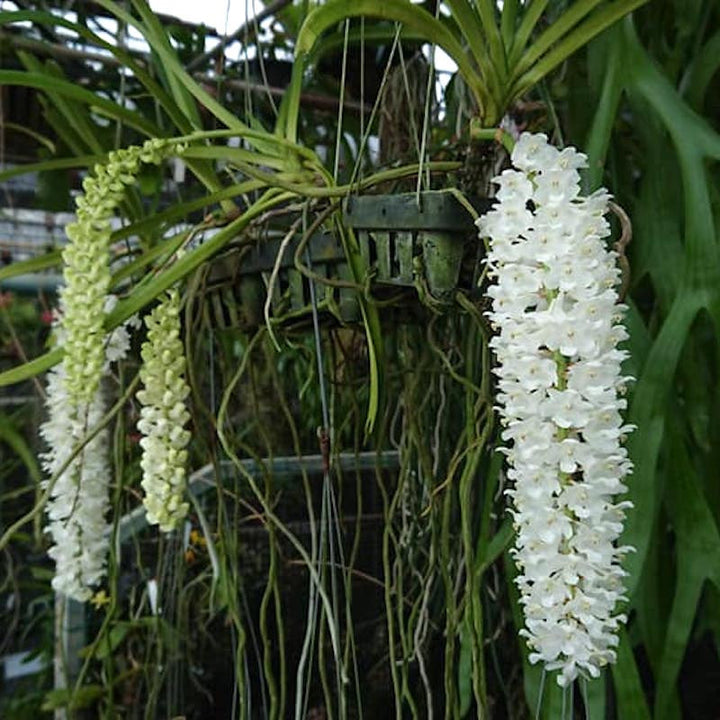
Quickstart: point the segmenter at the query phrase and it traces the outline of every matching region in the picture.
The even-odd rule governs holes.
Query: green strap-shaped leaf
[[[588,681],[583,679],[579,681],[579,684],[585,708],[585,720],[604,720],[607,716],[606,688],[607,682],[607,672],[603,672],[599,678]]]
[[[180,133],[187,134],[194,128],[192,122],[170,96],[134,58],[130,53],[114,44],[107,42],[84,26],[52,14],[39,11],[0,12],[0,24],[29,21],[55,27],[62,27],[75,33],[92,45],[99,47],[113,55],[122,65],[130,70],[153,98],[161,106]],[[190,160],[186,165],[209,190],[218,190],[221,186],[220,182],[210,166],[206,163]],[[78,154],[82,154],[81,149],[67,135],[77,135],[76,114],[67,118],[67,113],[63,114],[65,133],[58,125],[60,121],[59,117],[52,121],[54,113],[51,109],[46,114],[61,136],[65,137],[70,148],[75,147]],[[156,129],[156,137],[167,134]],[[58,94],[51,95],[57,105]]]
[[[16,133],[28,136],[37,142],[38,144],[42,145],[54,155],[56,152],[56,147],[54,142],[46,136],[30,128],[14,122],[4,122],[4,128],[6,133]]]
[[[277,170],[287,169],[288,163],[286,158],[280,157],[276,154],[270,155],[239,148],[223,146],[204,146],[189,147],[183,154],[183,158],[208,158],[218,160],[225,160],[231,162],[235,161],[263,166]]]
[[[665,403],[673,375],[679,359],[684,338],[687,334],[694,318],[701,306],[701,302],[691,300],[676,304],[651,349],[632,400],[629,418],[637,427],[627,444],[636,467],[628,482],[629,490],[627,498],[635,505],[628,515],[621,543],[632,545],[637,550],[628,556],[623,565],[630,574],[626,584],[630,598],[639,580],[659,507],[660,489],[656,484],[656,468],[665,425]]]
[[[546,8],[548,4],[549,0],[531,0],[527,5],[524,12],[517,31],[514,35],[511,47],[509,49],[509,67],[512,68],[516,66],[535,28]]]
[[[263,187],[262,183],[254,180],[230,186],[224,189],[178,205],[169,207],[158,213],[126,225],[114,231],[111,237],[112,243],[135,235],[140,236],[153,234],[157,236],[163,232],[169,225],[186,218],[189,214],[199,210],[212,207],[226,199],[236,198],[244,193],[253,191]]]
[[[457,37],[448,27],[419,6],[407,0],[359,0],[349,3],[344,0],[330,0],[309,13],[299,32],[295,50],[296,58],[302,62],[311,51],[322,33],[346,18],[364,16],[390,20],[400,23],[423,36],[444,49],[456,63],[460,71],[479,102],[485,102],[486,92],[481,83],[477,72]],[[288,111],[290,118],[296,117],[299,110],[299,96]]]
[[[392,23],[382,23],[361,29],[357,27],[351,27],[348,33],[348,45],[353,46],[363,43],[368,47],[391,45],[395,37],[396,30]],[[336,51],[344,46],[344,33],[326,33],[316,41],[309,59],[311,63],[328,53]],[[402,28],[400,36],[401,41],[412,43],[426,40],[425,36],[409,28]]]
[[[54,128],[62,138],[67,134],[74,139],[77,146],[82,147],[82,154],[89,152],[97,154],[102,153],[104,149],[101,137],[103,131],[90,117],[83,104],[49,88],[44,92],[58,113],[62,116],[63,125],[71,130],[62,135],[59,127]],[[58,81],[69,82],[60,67],[52,61],[41,62],[35,57],[23,51],[17,51],[18,56],[27,70],[31,72],[47,76],[54,83]]]
[[[38,173],[55,170],[83,167],[90,167],[97,163],[105,159],[105,155],[81,155],[83,156],[68,158],[62,158],[34,163],[19,165],[0,172],[0,182],[4,182],[14,177],[21,176],[25,174]]]
[[[178,259],[165,270],[135,287],[131,295],[119,303],[107,317],[106,324],[107,330],[116,327],[151,302],[162,292],[168,289],[213,256],[229,242],[237,237],[252,220],[276,205],[288,200],[293,195],[286,193],[282,193],[275,189],[267,192],[263,198],[255,203],[245,212],[200,245]],[[2,385],[2,375],[0,375],[0,385]]]
[[[181,133],[187,133],[192,130],[192,126],[173,100],[166,92],[134,58],[130,53],[117,45],[106,41],[85,26],[47,12],[24,10],[22,11],[0,12],[0,25],[28,21],[54,27],[61,27],[76,33],[91,45],[101,48],[110,53],[124,66],[130,70],[152,96],[163,108]]]
[[[627,567],[631,574],[628,585],[630,592],[636,587],[654,525],[658,506],[655,470],[662,437],[666,401],[686,338],[698,312],[706,307],[718,317],[718,292],[720,288],[720,266],[713,215],[706,180],[704,156],[720,157],[720,137],[684,104],[677,92],[652,62],[638,41],[631,24],[626,22],[624,29],[624,63],[627,87],[633,92],[639,93],[658,115],[669,132],[679,160],[684,192],[685,218],[685,267],[679,269],[681,280],[679,289],[663,325],[651,349],[634,394],[630,415],[631,421],[638,425],[638,430],[631,439],[630,446],[637,466],[630,484],[630,497],[637,509],[629,515],[623,541],[635,546],[638,550],[628,558]]]
[[[498,557],[508,549],[514,537],[514,531],[510,519],[506,519],[488,543],[478,547],[475,559],[475,572],[481,574],[491,565],[496,561]]]
[[[519,5],[519,0],[505,0],[501,13],[501,35],[505,50],[508,56],[512,47],[516,31],[516,24]]]
[[[164,60],[158,67],[159,71],[165,75],[172,96],[191,126],[196,129],[201,129],[202,125],[198,108],[195,99],[174,71],[176,67],[180,65],[175,51],[170,42],[169,36],[158,18],[144,0],[132,0],[132,5],[138,13],[143,22],[141,29],[153,52]]]
[[[486,40],[489,45],[491,61],[499,75],[500,84],[504,84],[507,74],[507,64],[506,49],[496,19],[496,9],[494,0],[475,0],[474,4]],[[469,35],[474,32],[473,26],[466,27],[461,25],[462,33],[469,42]]]
[[[515,82],[509,95],[509,101],[522,95],[537,84],[550,72],[562,63],[580,48],[586,45],[595,37],[614,24],[623,17],[649,0],[626,0],[622,2],[617,2],[607,6],[596,12],[578,27],[570,32],[537,60],[533,45],[528,51],[526,55],[520,62],[517,68],[511,68]]]
[[[620,27],[608,31],[609,38],[605,67],[605,73],[602,87],[585,147],[588,158],[588,168],[585,178],[586,190],[595,191],[602,183],[605,160],[624,87],[624,80],[622,70],[622,50],[623,46]]]
[[[19,433],[10,419],[4,414],[0,416],[0,440],[8,445],[22,462],[25,466],[32,481],[36,483],[40,483],[41,473],[37,461],[36,456],[20,433]]]
[[[238,236],[244,227],[256,217],[275,205],[289,199],[293,195],[276,191],[272,191],[247,211],[220,230],[204,243],[185,255],[160,274],[148,277],[146,282],[142,283],[135,288],[130,296],[119,303],[106,319],[106,329],[111,330],[118,326],[153,300],[162,292],[190,273],[215,254],[226,244]],[[61,349],[55,349],[27,363],[0,373],[0,387],[10,385],[30,378],[45,371],[61,360],[62,354]]]
[[[227,127],[237,129],[248,129],[243,123],[208,93],[185,71],[172,48],[168,49],[167,45],[158,34],[164,31],[155,24],[159,22],[148,8],[146,4],[142,3],[144,17],[151,22],[152,27],[149,27],[111,0],[97,0],[98,4],[127,24],[136,28],[142,33],[148,35],[147,39],[153,50],[158,56],[162,63],[164,71],[173,79],[173,86],[177,94],[181,86],[193,97]],[[136,7],[141,8],[141,0],[133,0]],[[151,18],[155,18],[154,24]]]
[[[447,4],[458,27],[465,40],[472,55],[476,62],[489,93],[493,98],[493,104],[498,107],[502,97],[501,88],[507,75],[505,53],[491,11],[490,16],[489,28],[484,27],[480,14],[468,0],[448,0]],[[483,121],[491,126],[495,124],[489,117]],[[487,21],[487,8],[483,1],[483,12]],[[493,33],[493,42],[489,43],[489,33]]]
[[[619,631],[620,644],[617,649],[617,663],[611,668],[615,687],[618,720],[651,720],[650,712],[648,708],[639,674],[628,635],[624,628]]]
[[[667,508],[676,533],[677,574],[675,595],[667,629],[658,678],[655,720],[665,720],[669,718],[670,696],[679,674],[693,625],[705,580],[710,578],[720,589],[720,534],[713,515],[703,494],[697,472],[676,421],[668,433],[668,451],[669,473],[672,479],[667,488],[668,496]]]
[[[30,72],[11,70],[0,70],[0,84],[7,85],[31,87],[47,92],[53,93],[76,100],[111,119],[118,120],[139,131],[149,137],[158,137],[162,134],[158,128],[138,113],[118,105],[114,102],[73,83],[37,72]]]
[[[525,640],[518,635],[517,640],[519,645],[523,668],[523,684],[525,697],[530,716],[539,720],[562,720],[562,691],[556,681],[556,673],[547,673],[540,663],[531,665],[528,659],[529,651]],[[524,625],[519,593],[515,581],[517,570],[508,551],[503,556],[508,595],[510,602],[511,613],[514,626],[518,632]]]
[[[22,275],[37,273],[58,266],[62,261],[61,250],[55,250],[42,255],[22,261],[14,262],[9,265],[0,268],[0,282]]]
[[[62,357],[62,351],[57,348],[39,357],[15,367],[0,373],[0,386],[8,386],[29,379],[46,371],[52,367],[60,361]]]
[[[709,84],[720,67],[720,30],[710,38],[692,60],[687,71],[687,100],[696,112],[702,113],[703,103]]]
[[[514,70],[519,75],[526,71],[556,43],[565,36],[600,4],[604,0],[578,0],[572,4],[553,22],[540,35],[518,62]]]

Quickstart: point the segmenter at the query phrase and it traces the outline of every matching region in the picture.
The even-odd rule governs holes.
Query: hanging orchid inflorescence
[[[108,458],[109,432],[106,427],[96,433],[71,460],[75,445],[100,425],[106,412],[106,397],[101,379],[93,396],[83,405],[68,391],[66,363],[61,363],[48,373],[46,402],[49,418],[39,429],[50,450],[42,455],[43,467],[51,477],[60,472],[51,491],[47,512],[50,521],[47,529],[55,543],[48,553],[56,561],[56,571],[52,584],[55,590],[80,601],[90,599],[92,587],[103,578],[108,546],[107,523],[105,519],[109,506],[109,484],[111,470]],[[104,340],[101,375],[108,372],[112,363],[124,359],[130,347],[130,331],[137,321],[133,318],[113,331]],[[67,346],[60,316],[54,324],[59,345]],[[105,312],[110,312],[118,300],[110,294],[104,301]]]
[[[67,227],[68,243],[63,253],[64,269],[64,286],[61,291],[56,333],[57,344],[65,351],[61,363],[49,373],[47,388],[48,419],[40,430],[49,448],[43,456],[43,467],[51,479],[47,512],[49,520],[48,529],[53,541],[49,554],[57,562],[53,589],[81,601],[87,600],[104,575],[108,546],[108,522],[110,469],[108,459],[108,433],[104,429],[80,447],[84,440],[98,428],[107,410],[101,383],[112,362],[121,359],[129,348],[128,328],[122,327],[109,334],[104,329],[105,317],[117,300],[108,294],[111,282],[110,259],[111,219],[128,186],[133,185],[142,163],[160,164],[165,158],[182,152],[183,147],[172,141],[151,138],[142,146],[110,152],[107,164],[96,165],[93,174],[83,181],[84,194],[76,199],[76,221]]]
[[[627,354],[616,346],[627,337],[621,322],[624,306],[618,304],[616,254],[605,247],[610,228],[605,218],[610,196],[603,190],[581,198],[579,168],[586,166],[586,157],[571,147],[561,151],[549,144],[545,135],[523,133],[512,151],[512,168],[496,177],[498,204],[478,221],[481,237],[489,237],[488,274],[497,281],[487,290],[493,302],[489,317],[497,332],[491,341],[497,360],[498,394],[507,449],[516,535],[515,557],[524,615],[531,662],[542,661],[548,670],[559,670],[558,683],[566,686],[579,675],[597,677],[602,666],[614,661],[618,625],[625,620],[615,607],[622,598],[624,572],[619,563],[630,547],[616,547],[628,502],[614,502],[614,496],[627,490],[622,478],[632,469],[621,440],[630,427],[623,424],[625,378],[620,371]]]
[[[158,524],[161,530],[168,532],[174,529],[187,513],[188,503],[184,501],[186,479],[187,445],[190,439],[190,432],[184,428],[190,418],[185,402],[190,390],[184,376],[186,362],[180,332],[180,296],[178,290],[174,288],[165,293],[161,301],[145,319],[148,335],[141,352],[143,361],[140,374],[144,387],[137,395],[142,407],[138,428],[143,436],[140,442],[143,452],[141,463],[143,473],[142,486],[145,491],[144,504],[149,524]]]

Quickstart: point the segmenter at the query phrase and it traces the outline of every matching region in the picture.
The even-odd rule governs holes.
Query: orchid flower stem
[[[481,127],[475,122],[471,122],[470,131],[470,137],[474,140],[485,140],[494,141],[502,145],[510,155],[515,147],[515,141],[513,137],[508,131],[501,127],[493,128],[485,128]]]

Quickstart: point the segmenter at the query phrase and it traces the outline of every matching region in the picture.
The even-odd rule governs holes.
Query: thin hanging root
[[[608,204],[609,209],[615,214],[619,221],[621,226],[621,236],[618,241],[614,244],[614,248],[618,254],[620,267],[622,272],[622,280],[620,289],[618,293],[618,299],[622,302],[626,295],[630,285],[631,273],[629,262],[626,255],[626,249],[632,238],[632,224],[627,214],[621,206],[611,200]]]
[[[322,581],[306,550],[300,541],[276,515],[273,508],[269,506],[254,477],[244,466],[233,448],[225,431],[230,399],[240,379],[246,371],[248,360],[256,343],[260,340],[264,333],[264,328],[258,331],[250,342],[242,359],[230,381],[225,388],[218,413],[217,426],[217,433],[222,447],[228,458],[244,478],[263,509],[265,516],[293,546],[300,555],[307,567],[317,591],[321,606],[329,619],[334,617],[333,606],[323,586]],[[336,662],[340,663],[340,641],[333,623],[328,622],[328,626],[333,656]],[[342,679],[345,683],[346,679],[343,673]]]
[[[266,324],[268,335],[277,351],[279,352],[281,348],[273,332],[270,315],[272,300],[272,295],[280,269],[284,252],[300,226],[303,218],[298,218],[292,225],[287,233],[282,240],[275,261],[268,284],[267,293],[264,309],[264,317]]]

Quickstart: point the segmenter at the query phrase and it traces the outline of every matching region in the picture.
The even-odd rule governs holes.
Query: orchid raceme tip
[[[616,546],[628,502],[616,502],[613,497],[627,490],[623,480],[632,468],[621,440],[630,427],[623,424],[625,378],[620,370],[627,353],[617,347],[627,334],[621,323],[624,307],[618,303],[616,254],[605,247],[610,228],[605,216],[610,196],[603,190],[582,198],[578,170],[586,165],[586,157],[571,147],[559,150],[549,144],[545,135],[522,133],[511,155],[513,167],[496,178],[498,203],[478,221],[480,236],[489,238],[488,274],[495,281],[487,292],[493,302],[489,317],[497,332],[491,342],[497,361],[498,395],[507,453],[516,538],[514,553],[525,621],[521,634],[528,640],[531,662],[542,661],[548,670],[559,670],[558,683],[565,686],[579,676],[597,677],[602,666],[614,661],[618,627],[625,617],[616,613],[616,604],[623,599],[623,571],[619,562],[630,548]]]
[[[142,407],[138,428],[143,436],[140,442],[143,451],[141,465],[143,473],[142,486],[145,492],[144,503],[149,524],[158,524],[161,530],[168,532],[174,529],[187,513],[189,505],[184,500],[186,481],[187,446],[191,435],[184,427],[190,418],[185,402],[190,391],[184,376],[186,362],[180,332],[180,298],[178,290],[174,288],[164,294],[160,302],[146,318],[148,336],[141,350],[143,362],[140,375],[144,387],[137,395]]]

